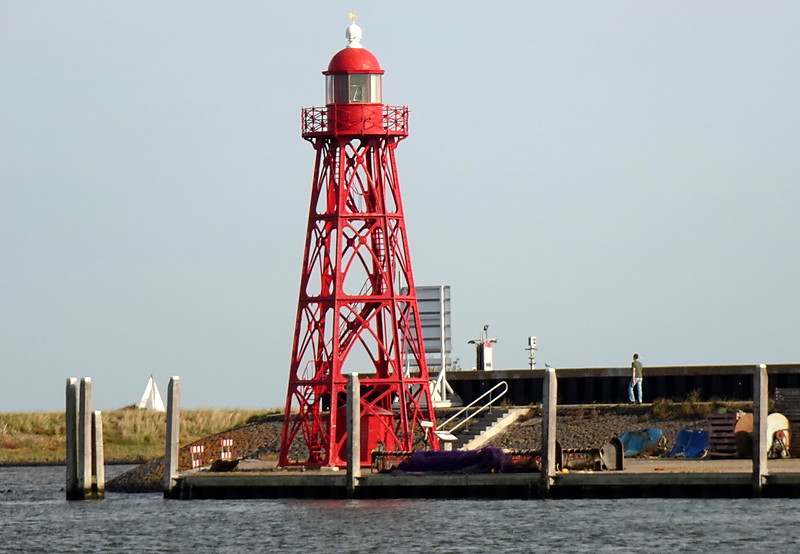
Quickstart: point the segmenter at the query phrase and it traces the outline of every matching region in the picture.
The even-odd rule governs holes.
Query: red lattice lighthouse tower
[[[375,56],[361,46],[361,29],[353,22],[347,29],[348,46],[333,56],[325,74],[326,106],[305,108],[302,113],[302,136],[313,145],[316,155],[280,455],[280,465],[345,466],[346,374],[360,374],[361,465],[370,464],[370,452],[377,447],[407,451],[417,448],[424,434],[437,449],[437,436],[423,432],[421,421],[435,421],[395,158],[396,145],[407,136],[408,108],[382,104],[382,70]]]

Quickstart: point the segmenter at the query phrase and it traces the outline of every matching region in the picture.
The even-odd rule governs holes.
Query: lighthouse
[[[302,135],[315,149],[315,162],[291,359],[279,464],[283,466],[345,467],[347,375],[357,372],[360,384],[361,465],[369,465],[373,449],[409,451],[427,446],[438,448],[436,435],[428,432],[435,421],[395,154],[398,143],[408,136],[408,107],[383,104],[383,70],[375,56],[361,45],[362,31],[352,18],[346,33],[347,46],[332,57],[325,74],[325,106],[302,109]]]

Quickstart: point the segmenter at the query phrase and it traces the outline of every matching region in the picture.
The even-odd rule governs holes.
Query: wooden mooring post
[[[91,431],[92,443],[91,447],[92,455],[92,463],[91,467],[92,479],[91,492],[92,498],[104,498],[105,494],[104,452],[103,435],[102,415],[101,411],[93,411],[91,419]]]
[[[80,491],[81,499],[85,499],[91,494],[92,472],[91,418],[90,412],[92,383],[91,378],[83,377],[79,384],[78,440],[78,488]]]
[[[104,499],[104,456],[101,412],[91,412],[91,378],[83,377],[79,384],[76,378],[67,379],[66,395],[66,499],[71,500]]]
[[[346,422],[347,434],[346,440],[347,462],[347,475],[346,480],[348,497],[353,497],[361,475],[361,457],[360,392],[360,381],[358,373],[347,374]]]
[[[71,500],[76,499],[78,488],[78,435],[77,431],[78,419],[78,382],[77,378],[68,378],[66,384],[66,420],[65,424],[66,442],[66,499]]]
[[[540,497],[545,498],[549,497],[551,487],[556,470],[556,427],[557,405],[557,380],[555,369],[549,367],[545,370],[543,382],[542,425],[541,466]]]
[[[169,498],[175,486],[179,468],[179,438],[180,416],[180,378],[174,375],[170,380],[168,387],[167,401],[166,424],[165,464],[164,487],[164,496]]]
[[[761,496],[763,487],[768,473],[768,450],[772,437],[767,437],[768,397],[768,377],[766,364],[759,364],[754,367],[753,382],[753,490],[754,496]]]

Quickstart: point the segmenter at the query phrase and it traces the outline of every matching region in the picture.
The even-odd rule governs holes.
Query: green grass
[[[729,401],[714,399],[710,401],[700,401],[700,390],[693,390],[681,401],[659,398],[653,401],[651,410],[649,415],[651,419],[659,420],[668,419],[705,419],[712,413],[721,413],[738,409],[751,409],[752,403],[736,401]]]
[[[38,412],[34,413],[0,413],[0,464],[51,463],[64,463],[66,449],[65,416],[64,412]],[[138,462],[164,455],[166,435],[166,414],[157,412],[127,408],[102,413],[104,453],[107,462],[123,461]],[[265,411],[247,410],[181,410],[179,443],[186,444],[263,417]]]

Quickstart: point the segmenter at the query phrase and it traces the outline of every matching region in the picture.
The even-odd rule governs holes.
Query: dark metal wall
[[[701,401],[721,400],[736,401],[752,401],[754,365],[737,365],[733,366],[693,366],[645,368],[643,390],[645,403],[660,398],[683,401],[694,390]],[[558,403],[563,404],[589,404],[593,403],[610,404],[628,402],[627,389],[630,378],[630,368],[610,368],[590,369],[568,368],[557,370],[558,382]],[[521,405],[540,403],[542,399],[542,384],[543,370],[499,370],[495,371],[470,371],[448,372],[447,379],[453,389],[465,403],[470,402],[499,382],[506,381],[509,386],[508,396],[512,404]],[[776,364],[768,366],[770,396],[774,395],[775,388],[800,388],[800,364]]]

